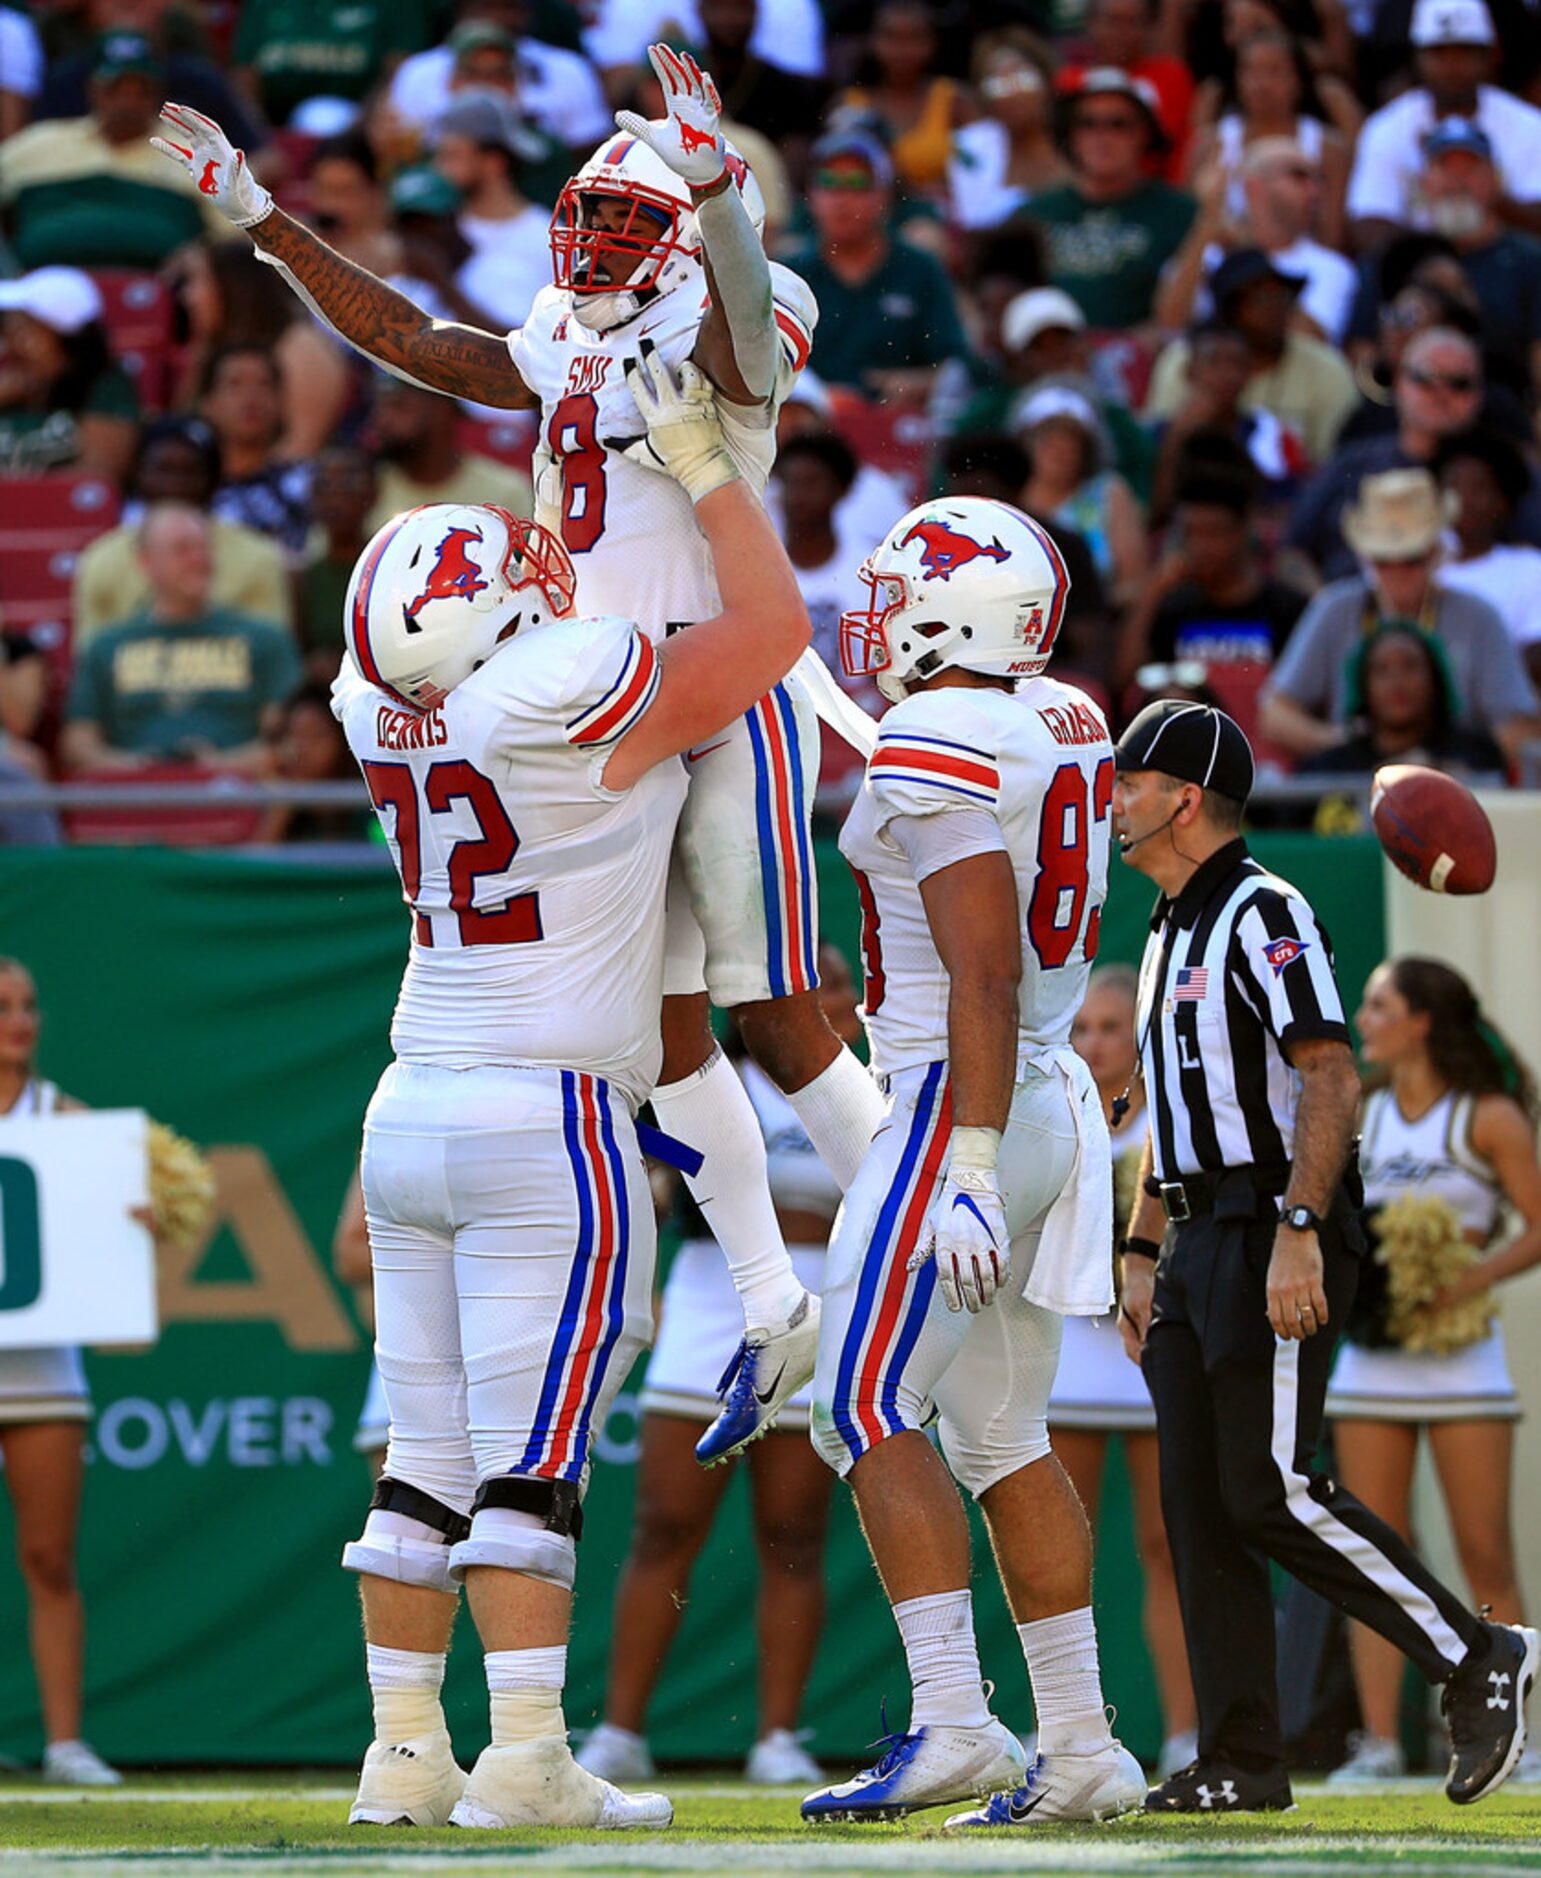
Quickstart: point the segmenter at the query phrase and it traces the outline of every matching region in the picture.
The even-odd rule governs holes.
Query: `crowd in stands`
[[[1121,722],[1153,694],[1221,701],[1254,733],[1266,776],[1323,777],[1325,827],[1344,820],[1329,784],[1398,758],[1519,785],[1541,779],[1531,744],[1541,738],[1541,21],[1531,0],[210,0],[0,0],[0,789],[28,778],[343,778],[349,773],[326,707],[350,566],[383,518],[417,502],[475,500],[529,510],[533,420],[452,402],[376,372],[318,321],[149,139],[168,97],[216,117],[284,207],[435,313],[506,332],[551,276],[547,229],[557,191],[626,107],[662,114],[644,48],[659,36],[691,47],[720,85],[729,131],[763,187],[771,251],[810,281],[821,310],[808,367],[783,412],[771,500],[829,664],[861,561],[905,506],[930,493],[988,494],[1026,507],[1061,540],[1075,585],[1059,662]],[[260,840],[351,838],[356,812],[280,808],[245,825]],[[50,839],[54,818],[0,805],[0,841]],[[855,762],[829,744],[827,806],[849,800]]]

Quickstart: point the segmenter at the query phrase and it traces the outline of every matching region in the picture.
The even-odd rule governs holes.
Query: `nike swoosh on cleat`
[[[763,1407],[768,1406],[784,1374],[786,1365],[784,1362],[767,1390],[763,1393],[757,1389],[753,1391],[756,1401]]]
[[[1043,1801],[1047,1797],[1045,1793],[1040,1793],[1025,1804],[1018,1804],[1014,1799],[1008,1802],[1008,1815],[1010,1820],[1015,1823],[1025,1820]]]

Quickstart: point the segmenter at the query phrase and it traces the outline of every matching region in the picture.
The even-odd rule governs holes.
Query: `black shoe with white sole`
[[[1287,1774],[1283,1768],[1267,1773],[1249,1772],[1223,1762],[1199,1760],[1177,1771],[1147,1794],[1145,1812],[1216,1813],[1294,1810],[1294,1802]]]
[[[1469,1804],[1496,1790],[1516,1767],[1524,1752],[1527,1736],[1525,1709],[1541,1657],[1541,1633],[1524,1625],[1485,1624],[1485,1648],[1479,1644],[1444,1685],[1441,1696],[1441,1709],[1451,1736],[1452,1757],[1444,1792],[1453,1803]]]

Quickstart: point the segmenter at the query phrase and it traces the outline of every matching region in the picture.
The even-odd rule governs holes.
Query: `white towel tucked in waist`
[[[1097,1316],[1112,1306],[1113,1175],[1110,1139],[1099,1092],[1087,1064],[1069,1045],[1030,1050],[1024,1057],[1025,1063],[1047,1074],[1063,1074],[1077,1131],[1077,1151],[1069,1177],[1047,1214],[1034,1260],[1022,1293],[1030,1303],[1064,1316]]]

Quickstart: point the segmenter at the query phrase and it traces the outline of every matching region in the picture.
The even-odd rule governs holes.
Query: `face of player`
[[[1092,986],[1072,1025],[1071,1045],[1086,1062],[1100,1089],[1125,1086],[1135,1068],[1135,1003],[1127,991],[1118,986]]]
[[[1361,1039],[1361,1057],[1365,1063],[1388,1070],[1399,1063],[1417,1059],[1425,1050],[1429,1026],[1428,1014],[1415,1013],[1395,984],[1392,968],[1384,963],[1372,973],[1353,1021]]]
[[[861,1024],[857,1015],[858,991],[851,969],[843,953],[832,945],[821,945],[818,963],[820,978],[819,1002],[824,1015],[838,1039],[847,1046],[854,1046],[861,1037]]]
[[[30,974],[19,966],[0,967],[0,1072],[25,1075],[31,1072],[41,1027],[36,988]]]
[[[608,234],[655,240],[667,233],[667,223],[662,216],[646,208],[639,209],[624,198],[599,195],[584,198],[584,226]],[[611,250],[602,253],[595,261],[590,287],[623,288],[638,271],[651,264],[651,257],[645,251]]]

